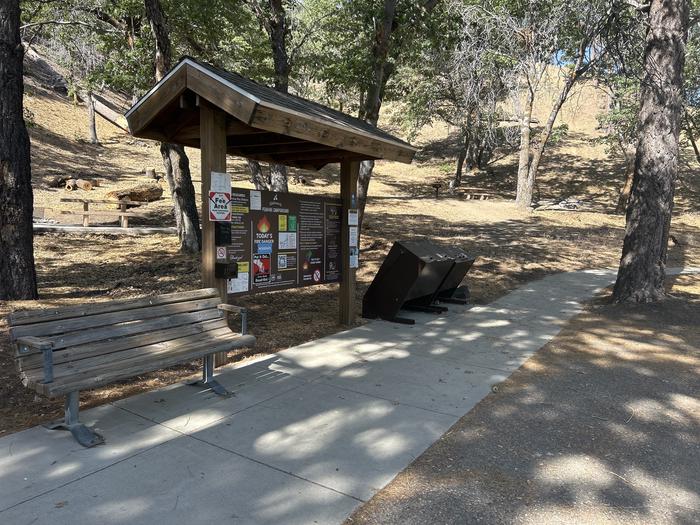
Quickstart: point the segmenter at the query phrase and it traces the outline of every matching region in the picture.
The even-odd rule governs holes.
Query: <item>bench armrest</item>
[[[247,334],[247,309],[243,307],[240,307],[228,304],[220,304],[216,307],[221,311],[227,313],[238,313],[241,318],[241,334],[243,335]]]
[[[220,304],[216,307],[220,310],[233,313],[238,313],[242,314],[242,313],[246,312],[246,308],[233,305],[229,304]]]
[[[46,340],[31,336],[20,337],[16,341],[18,356],[22,356],[41,352],[43,355],[43,361],[44,383],[49,383],[53,381],[53,341]]]
[[[17,339],[16,342],[18,348],[18,352],[20,355],[24,355],[32,353],[38,353],[41,351],[53,348],[53,342],[51,341],[32,336],[25,336]]]

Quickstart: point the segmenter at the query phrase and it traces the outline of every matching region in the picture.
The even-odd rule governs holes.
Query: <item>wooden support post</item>
[[[202,286],[216,288],[219,292],[222,303],[226,303],[227,295],[226,279],[216,279],[215,274],[216,251],[215,242],[214,222],[209,220],[209,207],[208,196],[211,184],[211,171],[226,172],[226,114],[206,101],[200,98],[200,141],[201,163],[201,214],[202,236]],[[218,353],[215,357],[215,365],[219,366],[224,364],[226,360],[226,353]]]
[[[128,217],[124,215],[120,215],[120,219],[121,227],[126,228],[128,227]],[[123,213],[127,211],[127,204],[122,202],[121,204],[120,202],[120,209]]]
[[[84,212],[83,217],[83,227],[88,227],[89,225],[89,202],[84,200],[83,204],[83,208]]]
[[[343,258],[342,273],[342,279],[340,284],[339,303],[339,320],[342,325],[351,325],[355,320],[355,308],[356,270],[349,267],[350,259],[349,239],[348,210],[356,209],[357,205],[356,193],[357,189],[357,181],[359,170],[359,161],[342,161],[341,166],[341,200],[343,209],[341,238]]]

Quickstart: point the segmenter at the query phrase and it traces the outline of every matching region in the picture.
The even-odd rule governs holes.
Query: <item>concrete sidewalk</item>
[[[566,321],[581,310],[580,303],[614,280],[614,271],[587,271],[553,275],[522,287],[486,307],[450,307],[450,313],[439,317],[414,313],[416,326],[397,325],[380,321],[295,347],[219,374],[219,381],[237,395],[226,400],[181,383],[81,413],[83,422],[97,427],[106,436],[107,445],[84,450],[67,434],[36,427],[0,439],[0,523],[11,525],[29,523],[73,524],[208,523],[338,523],[379,490],[537,350],[555,336]]]

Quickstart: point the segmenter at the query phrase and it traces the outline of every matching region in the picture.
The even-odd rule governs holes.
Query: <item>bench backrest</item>
[[[51,340],[53,344],[53,362],[58,364],[187,336],[193,336],[204,331],[226,327],[226,320],[216,306],[221,303],[217,290],[211,288],[133,299],[128,299],[51,309],[15,312],[9,315],[10,337],[14,341],[21,337],[30,336]],[[25,348],[21,350],[16,344],[16,364],[19,372],[42,367],[41,351]]]

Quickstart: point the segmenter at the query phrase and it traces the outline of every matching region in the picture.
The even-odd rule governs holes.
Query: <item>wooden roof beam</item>
[[[348,151],[330,150],[329,151],[315,152],[284,153],[280,154],[270,153],[266,155],[274,162],[286,163],[285,162],[307,161],[310,163],[322,160],[327,161],[327,163],[336,162],[343,160],[371,160],[371,158],[362,154]]]
[[[293,118],[279,111],[260,105],[256,110],[250,125],[281,134],[331,146],[341,150],[347,149],[357,152],[361,158],[383,158],[411,163],[414,153],[412,149],[396,146],[389,143],[372,138],[369,134],[363,134],[349,129],[345,130],[322,123],[300,117]]]
[[[240,146],[235,143],[228,144],[227,148],[237,150],[242,152],[242,154],[262,153],[277,154],[315,152],[329,152],[338,151],[333,148],[328,146],[306,142],[299,142],[297,143],[263,144]]]
[[[238,147],[242,148],[264,146],[272,146],[296,144],[309,144],[309,141],[267,132],[251,135],[231,136],[227,138],[227,144],[232,147]]]
[[[144,99],[138,110],[128,117],[129,127],[133,136],[147,136],[140,132],[163,110],[163,106],[174,99],[178,99],[179,95],[183,93],[187,86],[187,72],[186,68],[180,68],[172,73],[172,76],[157,89],[154,89],[150,95]]]

